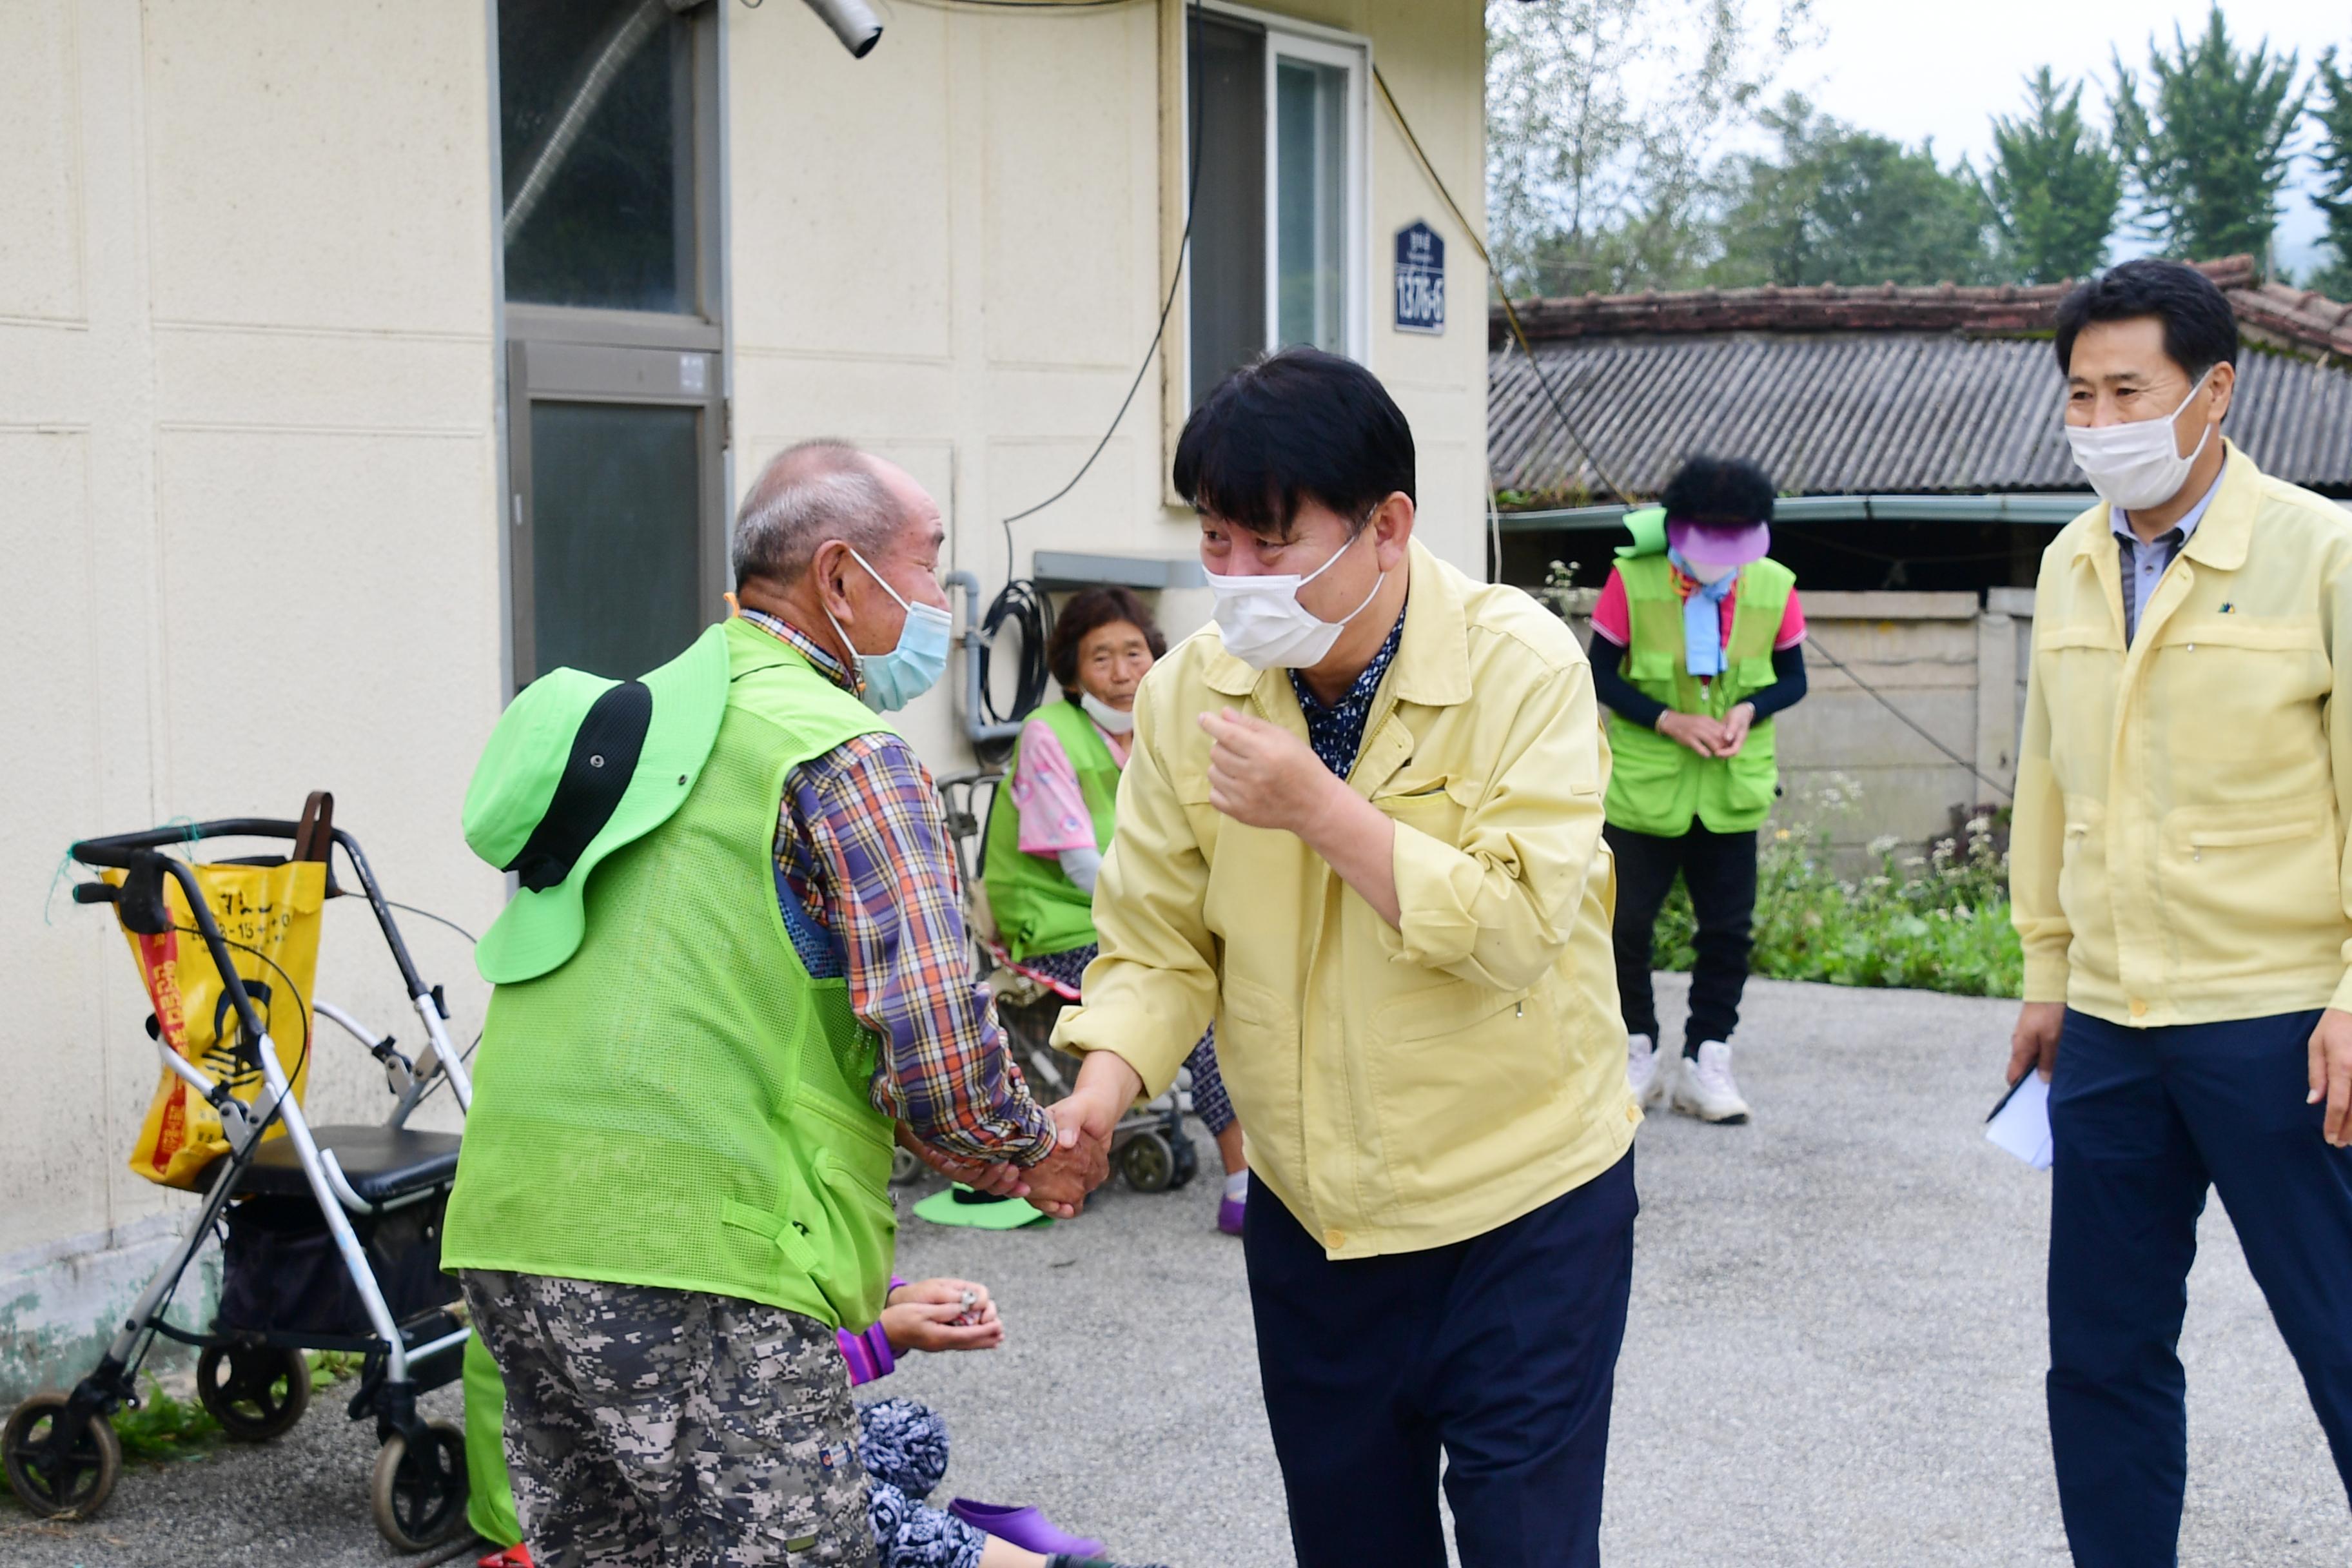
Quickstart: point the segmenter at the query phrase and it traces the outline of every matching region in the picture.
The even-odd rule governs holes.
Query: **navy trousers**
[[[1264,1184],[1252,1189],[1244,1236],[1265,1406],[1285,1482],[1295,1554],[1301,1568],[1446,1568],[1437,1496],[1440,1457],[1464,1568],[1587,1568],[1599,1563],[1598,1536],[1614,1370],[1626,1321],[1636,1204],[1632,1152],[1605,1173],[1534,1211],[1471,1240],[1422,1251],[1335,1261]]]
[[[2048,1289],[2051,1354],[2047,1397],[2062,1513],[2077,1568],[2163,1568],[2175,1563],[2186,1473],[2185,1374],[2176,1353],[2200,1217],[2209,1185],[2219,1191],[2254,1277],[2299,1367],[2338,1468],[2352,1494],[2352,1151],[2330,1149],[2321,1138],[2322,1106],[2307,1105],[2306,1044],[2319,1015],[2305,1013],[2199,1026],[2133,1030],[2068,1010],[2054,1068],[2050,1104],[2055,1156]]]

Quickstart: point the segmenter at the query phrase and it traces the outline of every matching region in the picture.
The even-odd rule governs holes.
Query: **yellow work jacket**
[[[1245,1132],[1253,1172],[1338,1258],[1423,1249],[1481,1235],[1592,1179],[1622,1157],[1640,1117],[1629,1095],[1610,938],[1614,872],[1601,834],[1608,758],[1585,655],[1562,622],[1515,588],[1476,584],[1414,543],[1401,647],[1377,693],[1349,784],[1397,823],[1392,863],[1402,928],[1391,927],[1295,836],[1230,821],[1211,805],[1203,712],[1232,705],[1306,738],[1306,725],[1286,670],[1256,671],[1224,651],[1213,626],[1188,639],[1150,672],[1136,700],[1136,743],[1119,786],[1116,828],[1094,898],[1102,953],[1084,977],[1085,1005],[1064,1014],[1055,1041],[1068,1050],[1114,1049],[1158,1092],[1168,1085],[1213,1015],[1221,1070]]]
[[[2025,1000],[2060,1002],[2119,1025],[2155,1026],[2261,1016],[2326,1006],[2352,1007],[2352,876],[2347,876],[2345,832],[2352,797],[2352,517],[2326,500],[2264,476],[2231,444],[2218,494],[2141,611],[2136,637],[2126,646],[2117,546],[2105,503],[2077,517],[2045,552],[2037,587],[2027,710],[2021,748],[2011,856],[2012,912],[2024,946]]]

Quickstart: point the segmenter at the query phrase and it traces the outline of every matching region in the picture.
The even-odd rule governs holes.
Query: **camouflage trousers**
[[[874,1568],[877,1559],[867,1509],[868,1479],[857,1454],[858,1420],[835,1331],[811,1319],[743,1299],[650,1287],[467,1268],[461,1275],[476,1329],[499,1363],[507,1390],[505,1447],[523,1531],[541,1568]]]

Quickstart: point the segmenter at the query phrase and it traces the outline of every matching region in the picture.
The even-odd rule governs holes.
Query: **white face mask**
[[[1298,591],[1330,569],[1355,544],[1354,539],[1311,574],[1248,575],[1205,574],[1214,599],[1213,612],[1225,649],[1255,668],[1312,667],[1328,655],[1345,626],[1371,604],[1384,580],[1384,572],[1358,607],[1338,621],[1323,621],[1297,601]],[[1359,532],[1359,538],[1370,531],[1369,526]]]
[[[1089,692],[1081,692],[1080,704],[1083,710],[1098,727],[1108,733],[1118,736],[1128,735],[1134,727],[1134,716],[1131,710],[1119,710]]]
[[[2196,447],[2186,458],[2178,453],[2174,426],[2179,413],[2189,407],[2210,374],[2210,369],[2195,384],[2182,403],[2167,417],[2102,426],[2065,426],[2065,433],[2075,462],[2098,494],[2114,507],[2133,510],[2161,505],[2179,494],[2212,430],[2210,424],[2203,426]]]

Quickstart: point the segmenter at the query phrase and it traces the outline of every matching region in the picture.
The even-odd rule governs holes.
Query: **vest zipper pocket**
[[[763,1211],[732,1199],[722,1200],[721,1223],[759,1235],[777,1245],[801,1273],[814,1275],[817,1266],[816,1256],[797,1226],[789,1218]]]

